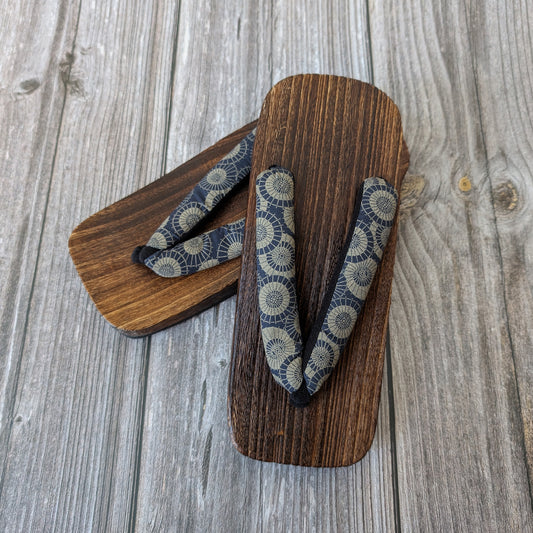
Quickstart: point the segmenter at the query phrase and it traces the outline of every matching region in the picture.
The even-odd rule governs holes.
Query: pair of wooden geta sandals
[[[403,139],[399,112],[393,102],[377,88],[357,80],[325,75],[297,75],[277,83],[267,95],[258,121],[238,130],[167,175],[87,219],[74,230],[68,245],[78,272],[99,311],[113,325],[129,336],[144,336],[184,320],[233,294],[239,282],[229,389],[229,418],[234,444],[241,453],[260,460],[308,466],[344,466],[360,460],[371,446],[377,419],[398,220],[398,192],[408,165],[408,152]],[[247,193],[245,176],[251,177]]]

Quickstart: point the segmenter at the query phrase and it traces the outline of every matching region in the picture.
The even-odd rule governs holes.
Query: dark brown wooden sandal
[[[408,152],[403,139],[399,110],[384,93],[366,83],[341,77],[321,75],[299,75],[281,81],[266,95],[258,125],[253,155],[236,316],[229,390],[229,415],[233,441],[239,452],[256,459],[298,465],[328,467],[349,465],[361,459],[370,447],[375,430],[381,385],[386,331],[391,289],[398,219],[398,210],[394,211],[387,231],[390,235],[354,329],[344,330],[349,312],[340,317],[338,336],[349,335],[345,348],[329,378],[321,381],[317,390],[317,369],[307,373],[301,366],[306,364],[310,350],[306,348],[300,360],[298,354],[287,358],[287,346],[298,351],[298,338],[315,344],[333,293],[337,290],[339,273],[355,237],[354,228],[365,180],[374,186],[399,191],[408,163]],[[283,231],[288,232],[284,245],[295,242],[294,271],[287,280],[269,267],[265,242],[276,238],[283,244]],[[297,295],[299,323],[295,329],[293,312],[291,330],[284,338],[283,327],[271,327],[269,314],[290,315],[286,310],[293,304],[293,292]],[[260,190],[269,188],[286,224],[268,218],[270,206]],[[281,265],[290,264],[290,247],[277,256]],[[293,186],[294,203],[283,204]],[[372,239],[380,239],[374,227]],[[290,282],[293,277],[295,289],[292,293]]]

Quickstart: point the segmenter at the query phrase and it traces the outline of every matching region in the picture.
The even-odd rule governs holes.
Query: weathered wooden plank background
[[[528,0],[441,2],[374,0],[263,2],[192,0],[173,1],[5,0],[0,7],[0,213],[0,531],[533,531],[531,479],[533,475],[533,193],[533,12]],[[319,470],[259,463],[240,456],[232,447],[226,420],[226,393],[235,300],[231,299],[176,327],[142,340],[124,338],[102,320],[86,295],[68,255],[67,239],[74,226],[92,213],[146,184],[258,115],[262,100],[271,85],[288,75],[305,72],[334,73],[373,82],[399,104],[412,162],[406,181],[391,310],[387,358],[377,434],[371,452],[354,467]]]

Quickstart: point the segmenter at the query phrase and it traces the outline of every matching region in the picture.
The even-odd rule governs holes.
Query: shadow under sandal
[[[381,91],[365,83],[341,77],[322,75],[299,75],[281,81],[267,94],[259,119],[253,153],[236,314],[229,391],[229,416],[233,442],[240,452],[255,459],[297,465],[331,467],[353,464],[364,456],[372,442],[377,419],[398,220],[398,193],[408,165],[408,154],[402,135],[400,116],[395,104]]]

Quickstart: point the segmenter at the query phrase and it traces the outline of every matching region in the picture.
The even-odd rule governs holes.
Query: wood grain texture
[[[60,1],[28,2],[7,0],[0,4],[0,120],[1,250],[0,259],[0,413],[0,529],[11,532],[44,531],[531,531],[531,371],[531,204],[533,196],[531,165],[531,9],[527,0],[437,3],[373,1],[331,0],[312,2],[218,2]],[[70,261],[65,243],[76,223],[146,185],[257,116],[264,96],[274,83],[290,75],[310,72],[331,73],[370,81],[387,92],[399,106],[412,160],[404,187],[391,306],[389,342],[377,430],[370,452],[355,466],[336,469],[301,468],[249,460],[233,450],[226,419],[227,388],[235,298],[229,300],[177,326],[143,340],[127,339],[108,326],[92,305]],[[469,193],[458,186],[465,174],[471,186]]]
[[[219,141],[212,147],[147,186],[91,216],[76,227],[69,239],[69,251],[84,285],[100,313],[117,329],[128,336],[136,337],[153,333],[189,318],[235,293],[240,270],[240,258],[190,276],[170,279],[157,276],[149,269],[132,262],[131,255],[134,248],[147,242],[153,232],[209,170],[252,130],[256,124],[252,123]],[[196,228],[199,233],[237,220],[246,216],[247,179],[216,210],[207,222]]]
[[[3,313],[13,313],[20,322],[3,357],[10,359],[12,382],[1,397],[2,407],[10,409],[2,430],[2,461],[0,531],[126,531],[134,520],[139,448],[144,410],[144,391],[148,358],[147,343],[130,340],[115,333],[94,310],[76,274],[65,245],[74,223],[135,189],[149,176],[160,175],[166,131],[165,110],[170,99],[171,49],[175,21],[174,1],[153,10],[149,5],[88,3],[47,5],[18,21],[32,34],[37,31],[35,50],[39,50],[39,34],[49,27],[51,12],[58,18],[50,27],[58,33],[48,49],[49,78],[57,83],[61,93],[57,98],[46,83],[28,97],[42,94],[44,101],[36,109],[58,115],[49,132],[44,123],[35,134],[39,142],[31,137],[40,120],[19,125],[14,115],[13,132],[20,128],[10,152],[21,168],[29,161],[33,167],[42,159],[42,176],[36,167],[29,177],[35,189],[12,217],[17,221],[40,219],[38,226],[28,225],[28,242],[9,239],[7,247],[37,262],[11,265],[9,275],[20,284],[21,296],[14,310],[2,301]],[[2,175],[2,187],[15,193],[18,186],[17,172]],[[39,143],[47,140],[48,133],[54,137],[50,151],[38,151]],[[17,42],[32,43],[21,31]],[[25,50],[28,66],[32,67],[32,54]],[[48,109],[47,104],[58,105],[58,109]],[[28,144],[26,153],[19,148]]]
[[[30,305],[34,273],[39,260],[39,249],[33,244],[39,241],[46,212],[52,170],[65,95],[59,74],[66,52],[71,50],[76,26],[77,4],[73,3],[66,9],[53,0],[35,7],[32,2],[5,2],[1,8],[0,40],[2,47],[0,66],[0,122],[3,132],[0,136],[0,180],[2,187],[0,198],[0,243],[2,247],[0,258],[0,381],[0,464],[5,464],[10,431],[13,425],[16,392],[20,375],[20,360],[24,349],[27,320],[27,310]],[[34,23],[31,29],[25,22],[32,13]]]
[[[336,76],[301,75],[288,78],[275,85],[264,101],[258,125],[251,172],[248,212],[255,213],[255,179],[261,171],[275,164],[290,169],[295,176],[296,282],[303,339],[307,339],[319,312],[348,234],[359,188],[365,177],[381,176],[399,190],[408,165],[408,153],[403,141],[400,116],[393,102],[376,88],[358,81]],[[267,365],[260,331],[256,273],[255,216],[248,216],[246,222],[230,378],[230,420],[233,441],[240,452],[255,459],[307,466],[328,467],[351,465],[361,459],[370,447],[374,434],[380,395],[385,341],[396,241],[397,219],[364,307],[342,356],[333,373],[305,409],[290,406],[287,391],[275,384]]]
[[[151,336],[150,369],[154,368],[154,358],[164,359],[165,372],[150,371],[148,378],[147,410],[142,452],[143,456],[139,493],[137,529],[141,531],[219,531],[225,533],[256,530],[289,532],[296,531],[394,531],[392,471],[390,465],[390,448],[382,444],[390,441],[387,402],[382,402],[374,444],[363,461],[351,467],[335,469],[304,468],[254,461],[239,454],[232,445],[227,423],[227,387],[231,348],[231,331],[224,335],[233,325],[235,297],[169,330]],[[180,334],[170,335],[176,328]]]
[[[517,420],[517,433],[523,435],[528,467],[530,497],[533,497],[531,486],[533,475],[533,367],[531,355],[533,351],[533,330],[531,326],[533,315],[533,237],[531,231],[533,216],[531,208],[533,201],[533,125],[531,118],[533,114],[533,11],[527,2],[515,2],[506,9],[500,8],[496,16],[489,16],[480,9],[472,14],[471,24],[481,29],[473,35],[472,46],[475,59],[481,128],[486,156],[486,170],[489,180],[498,238],[499,254],[503,275],[503,290],[511,354],[514,365],[514,377],[518,393],[513,399],[520,412],[522,428]],[[495,47],[487,48],[484,43],[490,38]]]
[[[530,483],[528,477],[518,384],[527,382],[529,372],[517,365],[514,353],[526,353],[527,343],[516,336],[519,324],[531,321],[530,304],[519,305],[523,318],[516,317],[513,336],[504,279],[512,263],[526,265],[512,256],[501,259],[508,247],[499,234],[494,201],[495,180],[487,156],[488,142],[494,159],[496,146],[501,146],[501,164],[509,130],[496,118],[513,110],[501,96],[509,91],[508,102],[514,102],[513,130],[524,122],[518,106],[528,99],[510,87],[528,85],[527,94],[531,97],[531,79],[525,76],[504,82],[503,75],[487,74],[494,57],[508,65],[512,58],[500,43],[505,39],[515,42],[514,32],[508,28],[503,38],[494,30],[516,10],[494,2],[491,9],[475,3],[449,5],[445,11],[416,1],[403,3],[401,11],[394,2],[378,1],[370,14],[375,80],[399,105],[411,154],[411,183],[422,182],[400,227],[391,310],[390,330],[401,530],[415,531],[529,531],[533,529]],[[530,55],[513,44],[515,73]],[[480,77],[496,96],[497,101],[480,100]],[[492,116],[500,108],[490,132],[485,130],[482,117]],[[528,26],[522,17],[516,32],[522,40]],[[531,169],[521,166],[531,192]],[[525,244],[523,237],[515,243],[520,250]],[[528,292],[520,301],[530,301]]]

